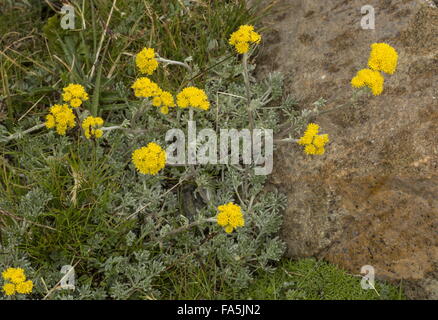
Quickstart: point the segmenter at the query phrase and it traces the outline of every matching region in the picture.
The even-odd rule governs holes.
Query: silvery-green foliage
[[[103,285],[109,288],[108,290],[112,298],[123,299],[128,299],[133,297],[146,299],[149,296],[156,296],[159,292],[152,287],[152,282],[155,276],[156,277],[165,269],[164,265],[157,259],[151,256],[150,252],[143,250],[134,252],[132,260],[124,256],[116,256],[108,258],[102,265],[106,280]]]
[[[52,196],[43,191],[41,188],[36,188],[29,191],[26,195],[21,198],[21,201],[18,207],[19,212],[26,218],[31,220],[36,217],[43,212],[44,209],[47,204],[52,198]]]
[[[266,176],[256,176],[252,166],[222,164],[197,166],[195,177],[187,166],[168,166],[156,176],[144,176],[137,173],[131,161],[132,151],[153,141],[165,146],[164,135],[169,128],[186,129],[189,116],[187,110],[174,110],[167,116],[160,115],[156,108],[149,106],[143,109],[141,103],[132,100],[120,83],[115,88],[127,107],[114,113],[104,121],[112,125],[119,124],[134,131],[118,130],[105,132],[104,137],[95,144],[74,133],[69,136],[60,136],[48,129],[16,141],[15,163],[19,164],[22,183],[30,188],[17,197],[20,201],[0,200],[1,209],[10,211],[21,219],[10,219],[1,239],[2,251],[8,253],[0,256],[0,267],[18,266],[25,267],[35,281],[35,291],[29,298],[68,299],[157,299],[173,289],[166,280],[170,272],[195,273],[201,270],[208,274],[220,274],[220,284],[228,286],[237,292],[247,287],[258,270],[271,270],[274,262],[282,256],[285,246],[278,236],[281,223],[281,211],[286,205],[286,198],[280,192],[265,190]],[[205,84],[212,107],[207,111],[197,111],[193,113],[198,128],[234,128],[239,130],[248,127],[248,118],[245,87],[241,77],[242,67],[235,57],[211,70]],[[282,99],[283,76],[274,72],[261,82],[251,77],[251,96],[256,128],[279,129],[281,112],[289,112],[289,121],[301,122],[301,115],[294,111],[294,102],[291,98]],[[217,207],[231,201],[241,206],[245,219],[245,226],[230,234],[226,234],[223,228],[212,222],[190,225],[217,216]],[[75,290],[58,289],[62,275],[60,271],[64,265],[75,265]]]

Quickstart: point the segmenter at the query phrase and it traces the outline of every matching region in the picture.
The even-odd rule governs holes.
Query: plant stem
[[[18,138],[25,134],[33,132],[38,130],[46,126],[45,125],[44,123],[41,124],[35,125],[35,126],[28,129],[22,132],[18,132],[14,134],[10,135],[10,136],[3,139],[4,142],[8,142],[10,141]]]
[[[94,88],[91,110],[90,111],[93,117],[96,117],[98,112],[98,108],[100,95],[100,90],[101,80],[103,65],[102,60],[99,65]]]
[[[250,131],[251,135],[254,128],[254,120],[253,111],[251,108],[251,93],[249,77],[248,64],[248,53],[244,53],[242,61],[243,65],[243,74],[245,86],[247,107],[249,120]]]
[[[180,233],[189,229],[195,226],[197,226],[207,222],[216,222],[216,219],[214,218],[207,218],[207,219],[196,221],[189,224],[185,226],[181,227],[169,232],[163,236],[161,237],[163,238]]]
[[[179,61],[171,60],[159,57],[158,56],[157,61],[164,63],[170,64],[183,66],[191,72],[192,72],[192,68],[186,63],[181,62]]]
[[[109,127],[105,127],[99,128],[103,131],[106,131],[121,130],[125,131],[129,133],[144,133],[149,131],[146,129],[133,129],[127,128],[120,126],[111,126]]]
[[[110,21],[113,14],[113,11],[116,4],[117,0],[114,0],[109,14],[100,40],[98,49],[97,49],[94,62],[90,72],[89,79],[91,80],[94,74],[96,65],[97,65],[102,47],[104,42],[105,37],[107,33]],[[92,32],[95,32],[94,27],[93,29],[94,31]]]
[[[206,204],[210,204],[209,199],[205,190],[198,186],[199,193]],[[195,165],[190,163],[189,166],[190,171],[196,184],[197,172]],[[194,120],[193,119],[194,112],[192,108],[189,108],[189,120],[190,122]],[[190,154],[187,159],[191,159],[192,157]],[[196,151],[196,143],[195,145],[195,153]],[[189,153],[191,149],[192,148],[189,148]],[[193,157],[193,158],[197,158],[195,157]]]
[[[278,139],[274,140],[274,143],[282,143],[297,142],[299,141],[299,139],[287,138],[283,139]]]
[[[126,129],[121,126],[111,126],[109,127],[102,127],[101,130],[104,131],[110,131],[120,129]]]
[[[253,111],[251,108],[251,91],[249,78],[248,63],[248,53],[244,53],[243,56],[242,60],[243,68],[243,73],[246,95],[246,100],[250,131],[251,145],[253,145],[253,139],[254,119]],[[247,179],[243,179],[243,183],[242,188],[243,190],[243,194],[247,195],[248,193],[248,185],[249,185],[246,180]],[[251,176],[250,175],[250,167],[248,164],[245,168],[245,172],[247,177]]]
[[[354,91],[350,101],[333,108],[328,110],[322,111],[317,112],[314,116],[318,116],[338,110],[346,107],[353,106],[354,106],[357,101],[358,97],[365,93],[367,91],[365,90],[356,90],[358,91]],[[281,136],[285,134],[293,128],[291,127],[290,126],[290,121],[286,121],[288,122],[283,123],[279,126],[279,130],[280,129],[286,128],[278,135]]]

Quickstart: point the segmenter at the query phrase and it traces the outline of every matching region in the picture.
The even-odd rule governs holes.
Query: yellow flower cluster
[[[359,88],[365,86],[369,87],[375,96],[379,95],[383,92],[384,82],[384,78],[380,72],[374,70],[368,69],[363,69],[358,71],[357,75],[351,80],[352,87]]]
[[[159,95],[159,94],[161,90],[157,84],[146,77],[139,77],[134,83],[131,87],[134,91],[135,92],[135,96],[141,98],[148,98],[153,97]]]
[[[176,104],[174,98],[170,92],[162,90],[155,82],[146,77],[139,77],[131,87],[134,91],[136,97],[143,98],[152,98],[151,104],[160,109],[161,114],[169,114],[169,108],[177,106],[181,108],[186,108],[191,107],[203,110],[208,110],[210,106],[207,95],[204,90],[199,89],[195,87],[188,87],[182,90],[176,97]],[[136,57],[136,63],[140,70],[144,73],[152,74],[157,67],[158,63],[155,58],[155,53],[153,48],[144,48]]]
[[[380,72],[382,71],[388,74],[393,74],[396,69],[398,61],[398,55],[395,49],[386,43],[373,43],[371,46],[371,51],[368,62],[369,69],[361,69],[351,81],[351,85],[356,88],[360,88],[365,86],[369,87],[375,96],[379,95],[383,92],[384,82],[384,78]]]
[[[164,91],[160,89],[160,90],[159,94],[152,99],[152,105],[160,108],[160,112],[164,114],[168,114],[169,110],[169,107],[175,107],[175,103],[174,98],[170,92]]]
[[[146,98],[152,98],[152,105],[156,107],[160,108],[160,112],[167,115],[169,111],[169,107],[175,107],[175,103],[174,98],[170,92],[162,90],[157,84],[146,77],[141,77],[135,81],[131,88],[133,88],[135,93],[135,97]]]
[[[254,43],[259,44],[261,40],[261,35],[254,31],[254,27],[250,25],[241,25],[239,30],[231,34],[229,41],[230,44],[234,46],[236,50],[239,54],[243,54],[249,51],[249,44]]]
[[[23,294],[28,294],[32,292],[33,286],[33,282],[30,280],[26,281],[26,277],[23,268],[9,268],[2,272],[2,276],[5,281],[8,281],[4,284],[3,289],[4,293],[8,296],[13,295],[16,293]]]
[[[154,71],[158,68],[158,62],[155,58],[155,52],[153,48],[143,48],[136,56],[135,58],[136,64],[140,71],[140,72],[145,74],[152,75]]]
[[[219,212],[217,216],[217,224],[224,228],[225,232],[230,233],[238,227],[243,227],[245,222],[240,206],[237,205],[231,202],[227,204],[218,206],[217,208]]]
[[[64,101],[69,103],[72,107],[76,108],[82,105],[83,101],[85,101],[89,99],[88,95],[85,90],[83,86],[78,84],[69,84],[67,87],[63,88],[64,93],[63,91],[62,97]]]
[[[185,108],[190,107],[197,108],[203,110],[208,110],[210,106],[207,95],[204,90],[193,87],[187,87],[180,92],[177,96],[177,103],[180,108]]]
[[[146,146],[141,148],[134,151],[132,155],[132,159],[133,163],[139,172],[143,174],[156,175],[159,171],[165,167],[166,160],[167,156],[165,151],[157,144],[152,142]]]
[[[368,63],[368,66],[373,70],[378,71],[382,71],[388,74],[393,74],[396,69],[398,61],[398,55],[395,49],[391,46],[385,43],[373,43],[371,46],[371,51]]]
[[[103,131],[98,128],[102,127],[104,122],[102,118],[98,117],[95,117],[89,116],[83,120],[82,125],[83,130],[87,139],[95,138],[99,138],[103,136]]]
[[[305,153],[311,155],[320,155],[324,154],[325,150],[324,145],[329,142],[328,134],[318,135],[319,130],[319,126],[313,123],[309,123],[303,136],[298,140],[298,144],[305,146]]]
[[[56,127],[57,133],[61,135],[65,135],[68,128],[75,128],[75,116],[70,108],[66,104],[60,105],[56,104],[50,108],[50,114],[47,115],[45,125],[49,129]]]

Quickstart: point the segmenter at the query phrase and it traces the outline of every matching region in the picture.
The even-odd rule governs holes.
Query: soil
[[[385,90],[380,96],[362,95],[355,105],[319,115],[314,120],[331,139],[324,156],[306,156],[299,145],[280,145],[275,153],[275,162],[271,183],[288,195],[288,207],[285,211],[282,235],[288,246],[287,255],[293,258],[313,256],[323,258],[359,275],[362,265],[373,265],[378,278],[402,284],[408,297],[419,299],[438,299],[438,46],[438,8],[429,0],[369,0],[365,3],[375,7],[376,30],[364,30],[360,27],[362,0],[284,0],[277,3],[272,12],[264,21],[264,43],[258,58],[258,77],[263,78],[268,72],[281,71],[285,76],[286,91],[300,101],[300,108],[313,108],[313,103],[322,97],[328,101],[322,110],[328,110],[350,101],[353,90],[349,82],[357,71],[366,67],[371,43],[386,42],[395,48],[399,54],[398,70],[392,75],[385,75]]]

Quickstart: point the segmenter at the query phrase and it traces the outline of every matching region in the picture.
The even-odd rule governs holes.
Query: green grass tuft
[[[274,273],[261,273],[257,279],[248,289],[242,298],[249,299],[282,299],[305,300],[399,300],[404,299],[401,288],[379,281],[375,282],[376,290],[366,290],[362,289],[360,284],[362,277],[359,275],[351,275],[335,266],[326,262],[309,258],[296,261],[283,259]]]

